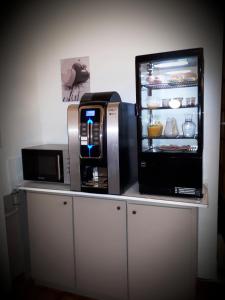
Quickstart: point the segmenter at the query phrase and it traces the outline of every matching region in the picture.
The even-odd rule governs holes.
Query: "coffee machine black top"
[[[68,134],[70,165],[71,189],[77,191],[100,193],[120,194],[133,183],[137,180],[137,157],[136,134],[136,126],[135,105],[130,103],[121,102],[121,98],[117,92],[103,92],[99,93],[87,93],[83,95],[79,104],[73,104],[68,107]]]

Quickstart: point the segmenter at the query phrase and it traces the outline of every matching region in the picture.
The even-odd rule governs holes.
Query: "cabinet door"
[[[162,300],[193,299],[193,294],[195,286],[196,268],[196,209],[176,208],[136,205],[129,205],[128,206],[128,260],[129,278],[130,300],[147,300],[151,299],[158,300]]]
[[[121,201],[116,201],[105,199],[99,199],[79,197],[74,197],[74,215],[76,266],[76,275],[77,289],[85,294],[104,299],[127,299],[127,259],[126,226],[126,203]]]
[[[45,194],[31,193],[27,193],[28,216],[30,245],[31,265],[31,269],[32,277],[37,280],[42,282],[64,288],[74,288],[75,284],[74,275],[74,262],[73,239],[72,201],[72,197],[60,196]]]

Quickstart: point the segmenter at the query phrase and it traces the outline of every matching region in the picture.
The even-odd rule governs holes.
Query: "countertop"
[[[203,198],[184,197],[170,196],[162,196],[154,195],[140,194],[138,190],[138,183],[136,183],[129,188],[126,192],[120,195],[105,194],[101,194],[81,192],[71,191],[69,185],[53,183],[44,183],[28,181],[24,181],[22,185],[18,189],[20,190],[54,194],[62,195],[75,196],[79,196],[83,197],[109,199],[126,201],[128,203],[137,204],[154,205],[161,206],[184,207],[195,207],[199,208],[204,207],[208,207],[208,191],[205,185],[203,187]]]

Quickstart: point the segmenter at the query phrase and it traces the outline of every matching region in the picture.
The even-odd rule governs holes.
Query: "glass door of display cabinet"
[[[191,49],[164,53],[145,55],[136,57],[136,83],[138,122],[139,163],[143,164],[143,159],[152,158],[158,155],[162,157],[174,155],[178,157],[187,156],[193,157],[202,155],[203,133],[203,120],[202,116],[203,110],[203,57],[202,49]]]
[[[141,131],[142,147],[142,152],[158,152],[191,153],[197,153],[200,146],[199,134],[201,134],[201,107],[199,91],[199,87],[201,83],[198,76],[199,72],[199,67],[198,56],[184,56],[179,58],[163,59],[158,59],[144,62],[139,64],[140,92],[140,110],[142,133]]]

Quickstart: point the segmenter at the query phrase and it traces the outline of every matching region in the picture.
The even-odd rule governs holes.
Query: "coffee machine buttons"
[[[83,132],[87,131],[87,124],[85,123],[81,123],[80,129],[82,130],[80,131],[85,131]]]
[[[80,139],[81,142],[79,143],[82,145],[87,145],[87,136],[81,136]]]
[[[99,139],[98,138],[94,138],[93,141],[94,146],[95,145],[99,145]]]

